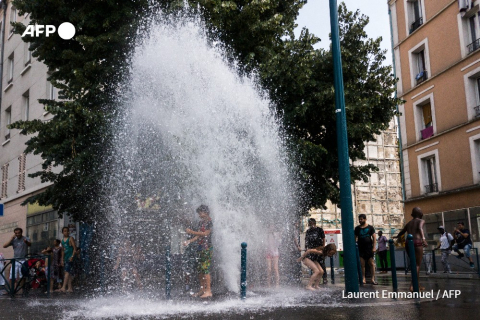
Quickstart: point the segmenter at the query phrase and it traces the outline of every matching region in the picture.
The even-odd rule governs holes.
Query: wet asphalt
[[[479,278],[467,279],[455,279],[421,278],[421,285],[425,287],[427,292],[433,292],[433,297],[417,298],[382,298],[382,294],[392,292],[391,279],[387,276],[377,276],[379,286],[368,284],[361,287],[360,291],[373,296],[378,291],[379,298],[344,298],[342,276],[337,275],[337,284],[329,284],[314,292],[308,292],[299,287],[282,287],[275,289],[253,288],[249,290],[245,301],[240,300],[237,294],[228,294],[218,295],[211,300],[205,301],[183,296],[176,296],[168,302],[161,293],[157,295],[150,293],[123,295],[108,294],[104,297],[86,297],[81,294],[53,294],[50,298],[42,293],[34,292],[28,297],[0,297],[0,319],[133,319],[255,319],[259,320],[282,319],[288,320],[305,319],[349,319],[362,320],[379,319],[383,320],[394,319],[417,319],[421,320],[442,319],[480,319],[480,282]],[[399,292],[408,292],[409,278],[399,275]]]

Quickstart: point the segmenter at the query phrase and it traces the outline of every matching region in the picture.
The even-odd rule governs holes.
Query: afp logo
[[[22,35],[22,37],[28,35],[32,37],[40,37],[40,35],[44,33],[46,37],[48,37],[56,32],[56,27],[53,25],[40,25],[34,24],[36,25],[28,25],[26,29]],[[68,22],[63,22],[58,28],[58,34],[63,40],[68,40],[74,37],[76,31],[74,25]]]

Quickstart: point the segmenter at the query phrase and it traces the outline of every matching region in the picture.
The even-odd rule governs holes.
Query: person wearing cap
[[[448,273],[450,274],[452,273],[450,265],[448,261],[448,256],[450,255],[454,241],[453,237],[450,233],[446,232],[444,226],[440,226],[436,229],[438,229],[440,234],[441,234],[439,246],[434,249],[436,250],[440,249],[441,251],[441,261],[443,265],[444,269],[444,273]]]

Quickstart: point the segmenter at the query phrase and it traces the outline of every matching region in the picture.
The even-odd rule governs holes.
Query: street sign
[[[0,204],[0,217],[4,215],[4,204]]]

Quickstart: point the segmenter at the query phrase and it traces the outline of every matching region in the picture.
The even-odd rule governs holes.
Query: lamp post
[[[352,204],[350,170],[346,121],[343,76],[340,47],[338,17],[338,11],[337,0],[330,0],[330,14],[332,45],[332,50],[334,66],[334,78],[337,138],[337,144],[339,161],[340,193],[340,198],[342,222],[342,229],[344,248],[345,288],[346,292],[359,292],[359,286],[357,274],[357,266]]]

